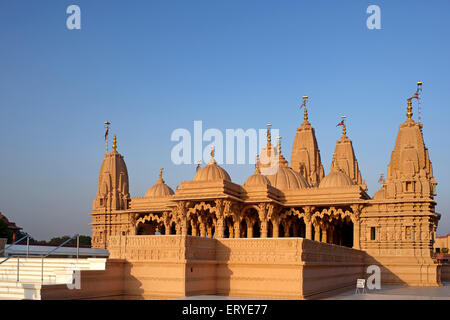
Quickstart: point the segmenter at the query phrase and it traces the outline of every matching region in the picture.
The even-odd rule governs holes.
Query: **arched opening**
[[[294,237],[298,237],[305,238],[306,236],[306,225],[304,222],[304,221],[303,217],[300,218],[297,216],[292,217],[291,230],[290,234]]]
[[[140,222],[137,228],[136,235],[155,235],[155,234],[157,231],[158,225],[156,221],[150,220],[151,221]]]
[[[282,223],[280,223],[279,226],[279,232],[278,237],[284,237],[285,235],[285,229]]]
[[[234,236],[234,227],[233,218],[229,216],[224,219],[224,237],[227,238],[233,238]]]
[[[255,220],[255,222],[253,224],[253,237],[255,238],[259,238],[261,237],[260,230],[261,227],[260,226],[259,220]]]
[[[175,235],[176,233],[176,227],[175,222],[172,222],[171,225],[170,229],[170,233],[171,235]]]
[[[208,216],[206,220],[206,237],[211,238],[213,238],[215,233],[215,223],[214,219],[210,216]]]
[[[243,213],[244,220],[248,220],[246,221],[246,233],[245,237],[259,238],[261,234],[261,232],[260,228],[261,228],[258,211],[254,208],[252,207],[248,207]],[[248,226],[251,230],[247,230]],[[241,234],[242,232],[242,225],[241,227]],[[250,232],[251,234],[248,233]]]
[[[350,218],[348,217],[346,217],[342,226],[342,245],[348,247],[353,247],[353,224]]]
[[[247,224],[246,219],[242,219],[242,221],[240,223],[240,238],[247,238]]]
[[[155,232],[155,234],[165,235],[166,233],[166,229],[164,223],[160,223],[158,226],[158,230],[156,234]]]

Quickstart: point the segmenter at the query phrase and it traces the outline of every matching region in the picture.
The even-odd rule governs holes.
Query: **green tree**
[[[59,237],[55,237],[50,240],[49,243],[50,244],[58,246],[66,241],[72,237],[66,235],[65,236]],[[89,236],[80,235],[79,237],[79,241],[80,245],[91,245],[91,237]],[[76,242],[76,238],[73,238],[68,244],[72,245],[76,245],[77,241]]]
[[[0,238],[4,238],[8,239],[8,242],[11,243],[13,235],[13,231],[8,228],[8,224],[5,218],[3,217],[1,218],[0,219]]]

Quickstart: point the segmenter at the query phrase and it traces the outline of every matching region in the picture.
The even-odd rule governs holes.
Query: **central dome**
[[[196,174],[193,180],[194,181],[216,181],[225,180],[231,182],[231,179],[228,173],[216,163],[216,161],[212,158],[209,163],[209,164],[204,167],[199,169]]]
[[[298,189],[305,189],[310,187],[304,177],[299,174],[289,167],[285,166],[280,166],[275,174],[267,176],[272,186],[276,188],[281,190]]]
[[[319,187],[320,188],[335,187],[342,187],[354,185],[352,179],[341,170],[337,169],[331,172],[320,182]]]

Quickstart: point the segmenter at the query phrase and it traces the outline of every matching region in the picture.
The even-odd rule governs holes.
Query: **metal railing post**
[[[78,262],[79,254],[79,235],[77,235],[77,250],[76,254],[77,260]]]
[[[27,236],[27,259],[29,256],[29,236]]]
[[[17,276],[16,281],[19,282],[19,265],[20,257],[17,257]]]
[[[43,283],[44,273],[44,257],[42,257],[41,266],[41,284]]]

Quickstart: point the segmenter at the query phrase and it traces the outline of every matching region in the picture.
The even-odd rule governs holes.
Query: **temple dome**
[[[263,174],[267,177],[270,182],[271,186],[281,190],[298,189],[304,189],[310,187],[305,178],[291,168],[289,166],[287,161],[282,154],[281,149],[281,136],[277,137],[278,141],[277,149],[273,148],[271,142],[270,125],[268,125],[268,130],[267,134],[268,138],[268,144],[262,151],[262,155],[260,161],[264,156],[270,159],[266,165],[261,165],[262,169],[261,170]],[[264,152],[269,154],[264,154]]]
[[[310,188],[305,178],[296,172],[291,168],[287,166],[280,166],[275,174],[267,176],[268,180],[270,181],[271,185],[278,189],[282,190],[297,189],[301,189]]]
[[[376,192],[373,197],[374,200],[384,200],[385,198],[385,192],[384,188],[382,188]]]
[[[244,184],[244,186],[248,187],[252,187],[263,186],[271,185],[270,180],[264,175],[262,175],[258,167],[257,169],[253,175],[248,178]]]
[[[319,184],[319,188],[338,187],[344,187],[354,185],[354,183],[350,177],[341,170],[339,169],[335,169],[330,172]]]
[[[212,157],[209,163],[209,164],[204,167],[199,169],[196,174],[193,180],[194,181],[216,181],[225,180],[231,182],[231,179],[229,175],[224,169],[219,166],[213,158]]]
[[[174,191],[168,186],[167,186],[162,178],[162,170],[161,170],[159,179],[158,180],[155,185],[154,185],[148,189],[145,195],[145,197],[152,198],[158,198],[170,196],[174,194]]]

